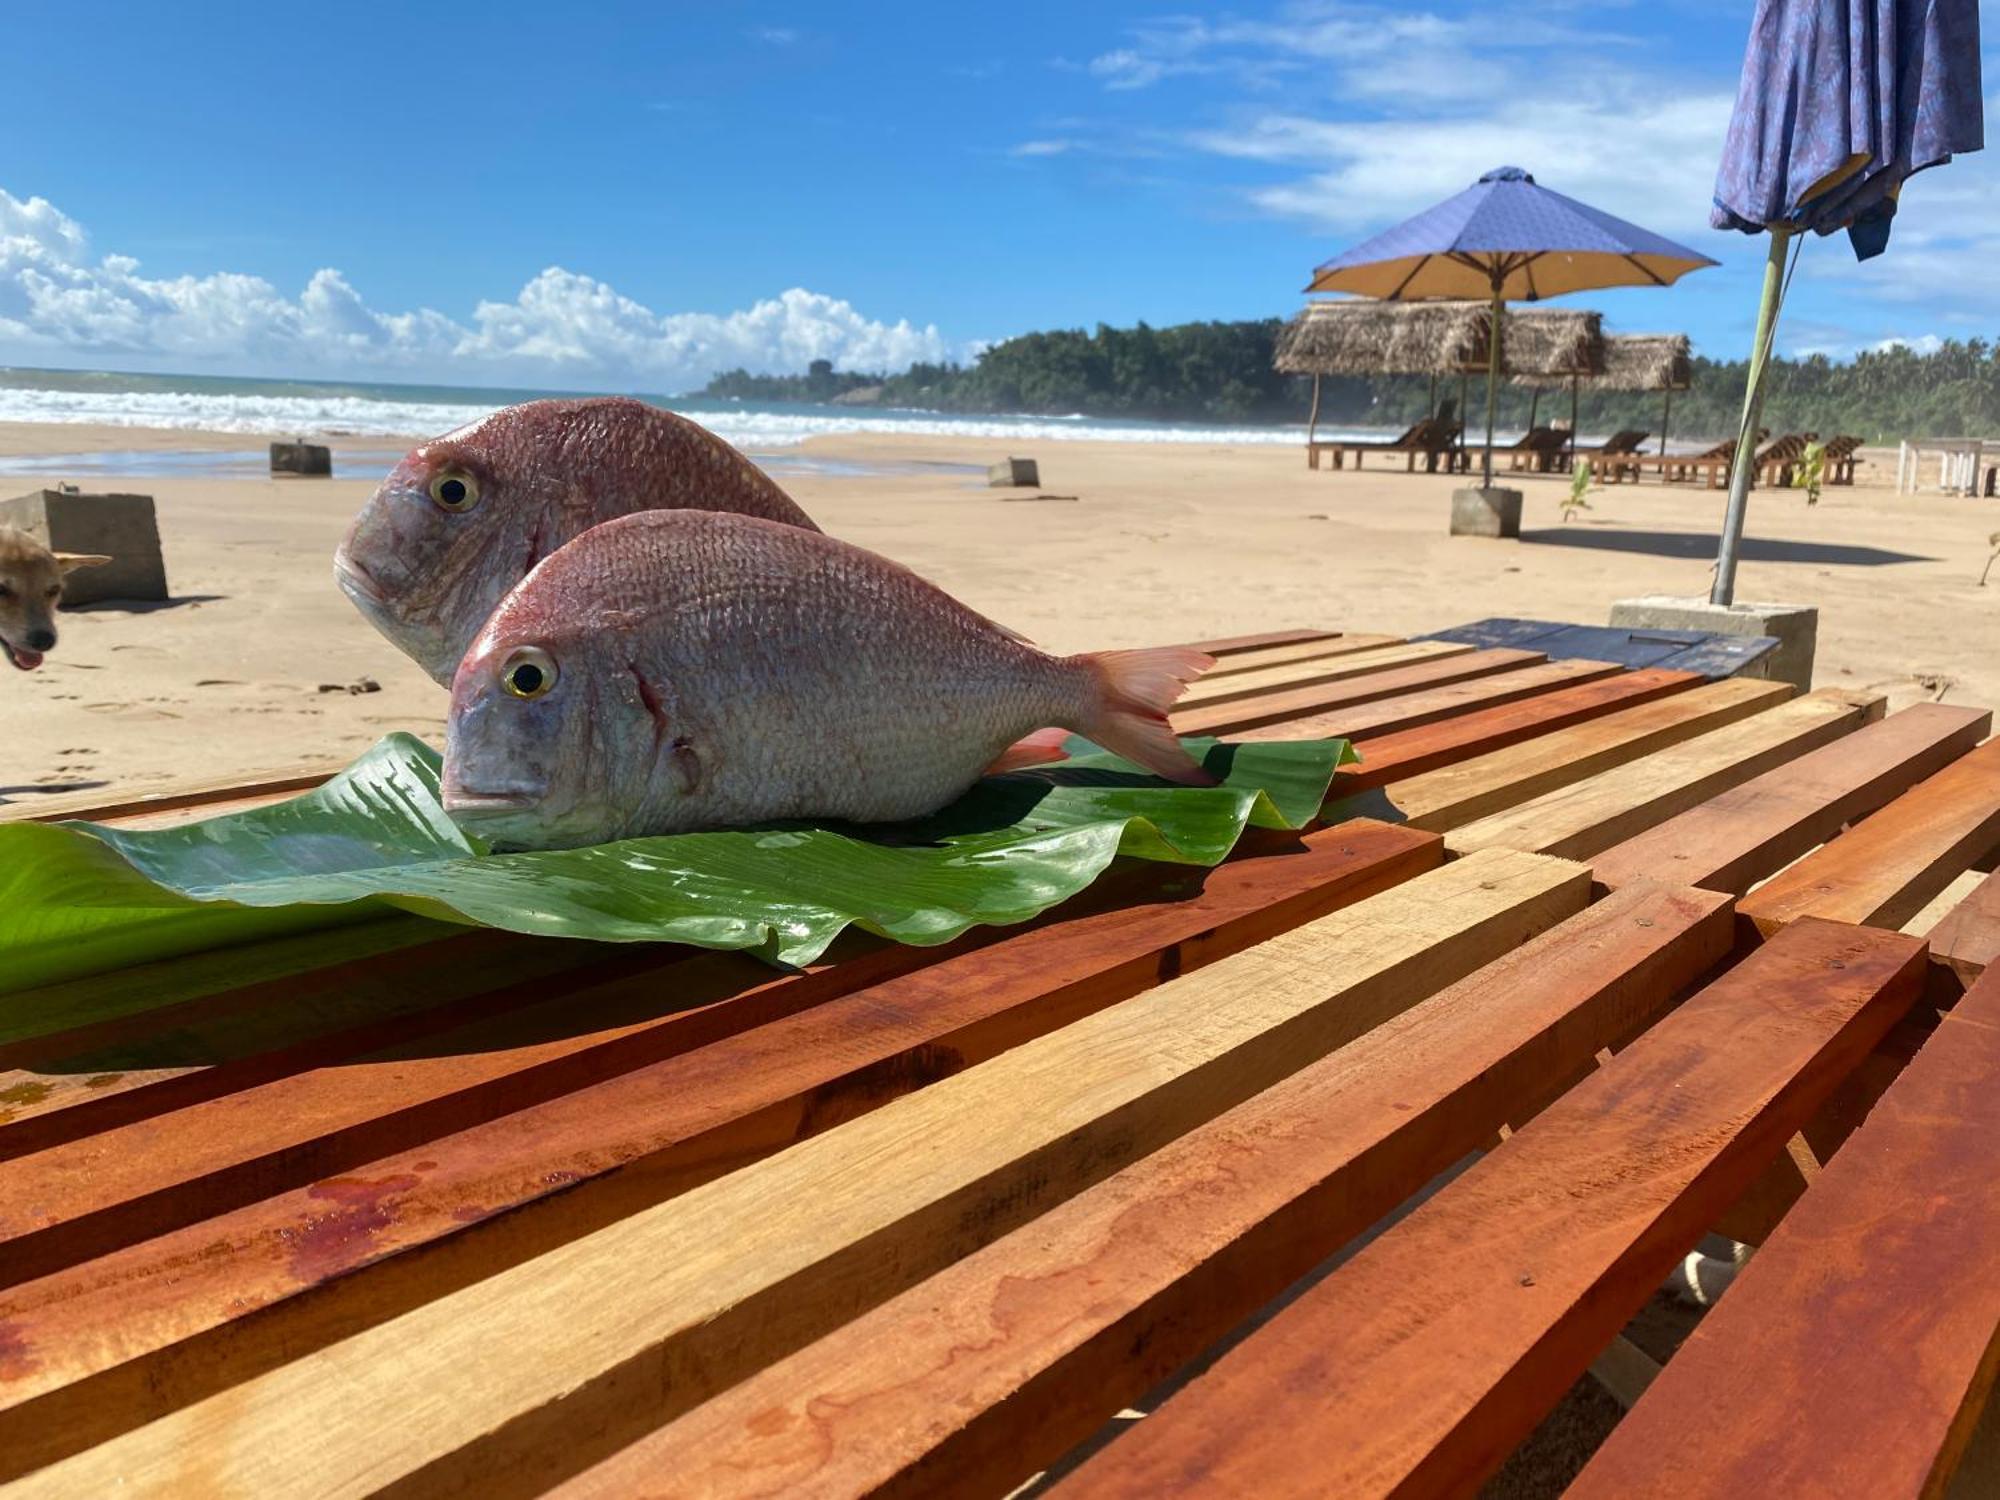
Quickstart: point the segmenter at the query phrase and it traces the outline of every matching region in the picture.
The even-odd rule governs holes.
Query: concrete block
[[[1502,487],[1469,487],[1453,490],[1450,534],[1456,536],[1474,536],[1496,538],[1515,538],[1519,537],[1523,496],[1521,491]]]
[[[0,503],[0,525],[12,525],[30,533],[54,551],[109,555],[111,564],[76,571],[67,577],[63,603],[71,605],[110,600],[164,600],[169,597],[152,496],[132,494],[86,494],[39,490]]]
[[[270,473],[275,476],[332,477],[330,450],[327,446],[296,441],[292,442],[274,442],[269,445]]]
[[[1772,636],[1780,641],[1778,648],[1745,670],[1742,675],[1788,682],[1805,692],[1811,688],[1816,643],[1817,609],[1807,605],[1747,601],[1726,606],[1713,605],[1705,597],[1645,596],[1615,602],[1608,622],[1613,626],[1640,629],[1699,630],[1721,635]]]
[[[1040,486],[1037,461],[1032,459],[1008,458],[989,466],[988,487]]]

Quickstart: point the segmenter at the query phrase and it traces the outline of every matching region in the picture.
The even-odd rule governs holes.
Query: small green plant
[[[1979,586],[1985,587],[1988,576],[1995,561],[2000,559],[2000,531],[1996,531],[1989,536],[1988,540],[1991,550],[1979,582]]]
[[[1818,503],[1824,479],[1825,444],[1820,442],[1809,442],[1804,448],[1799,475],[1799,485],[1804,489],[1808,506],[1812,506]]]
[[[1586,497],[1588,491],[1594,487],[1592,465],[1588,459],[1581,459],[1576,462],[1572,475],[1569,494],[1562,504],[1562,520],[1567,523],[1575,512],[1592,508]]]

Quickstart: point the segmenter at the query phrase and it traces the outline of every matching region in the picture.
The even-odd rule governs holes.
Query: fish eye
[[[499,678],[503,690],[513,697],[529,701],[543,696],[555,686],[558,675],[556,663],[546,652],[536,647],[520,647],[509,654],[500,665]]]
[[[431,479],[428,489],[432,499],[441,508],[454,513],[461,513],[470,509],[477,503],[480,494],[478,482],[472,474],[460,469],[447,469],[439,472]]]

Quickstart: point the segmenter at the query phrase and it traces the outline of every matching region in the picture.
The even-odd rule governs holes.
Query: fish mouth
[[[338,586],[359,606],[380,609],[387,603],[378,584],[359,563],[340,553],[334,558],[334,574]]]
[[[4,651],[7,660],[15,669],[23,671],[32,671],[40,667],[45,659],[45,653],[16,646],[4,637],[0,637],[0,651]]]
[[[442,801],[446,812],[451,815],[470,814],[474,815],[518,812],[534,807],[542,798],[539,790],[523,788],[485,789],[448,788],[442,790]]]

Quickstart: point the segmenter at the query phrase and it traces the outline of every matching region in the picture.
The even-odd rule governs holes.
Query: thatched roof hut
[[[1353,299],[1310,303],[1280,332],[1273,363],[1281,373],[1331,375],[1483,373],[1487,365],[1489,305],[1482,302],[1402,302]],[[1567,378],[1574,372],[1593,373],[1600,368],[1601,316],[1593,312],[1540,307],[1504,311],[1502,373]]]
[[[1685,334],[1608,335],[1602,341],[1601,368],[1597,373],[1578,376],[1578,384],[1586,391],[1683,391],[1690,388],[1692,376],[1690,342]],[[1569,375],[1520,373],[1513,376],[1513,384],[1547,389],[1568,385]]]

